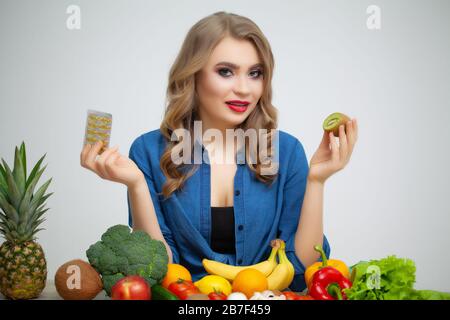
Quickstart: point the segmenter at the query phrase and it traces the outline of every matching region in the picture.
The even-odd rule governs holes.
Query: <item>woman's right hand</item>
[[[137,185],[145,180],[144,175],[142,172],[132,160],[122,155],[118,151],[118,146],[112,148],[108,148],[97,158],[102,147],[102,142],[98,141],[95,145],[87,144],[84,146],[80,155],[80,162],[81,166],[92,171],[105,180],[122,183],[128,187],[132,187]]]

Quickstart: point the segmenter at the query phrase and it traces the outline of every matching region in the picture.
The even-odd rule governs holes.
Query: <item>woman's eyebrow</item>
[[[230,67],[230,68],[238,70],[240,67],[237,65],[230,62],[220,62],[215,65],[217,66],[221,65]],[[253,65],[248,69],[251,69],[257,67],[263,67],[263,65],[262,63],[258,63]]]

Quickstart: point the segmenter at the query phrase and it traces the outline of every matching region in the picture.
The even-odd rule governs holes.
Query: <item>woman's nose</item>
[[[238,93],[241,95],[246,95],[250,93],[250,88],[249,83],[250,79],[245,75],[242,75],[236,78],[235,88],[234,88],[236,93]]]

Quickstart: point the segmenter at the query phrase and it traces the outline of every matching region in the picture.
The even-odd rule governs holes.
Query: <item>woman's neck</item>
[[[203,127],[202,142],[205,148],[210,156],[214,155],[214,160],[210,158],[210,162],[214,162],[220,164],[232,164],[228,161],[235,163],[236,159],[236,154],[239,149],[241,145],[241,141],[234,134],[234,128],[218,127],[213,126]],[[215,129],[220,131],[221,137],[217,138],[215,134],[212,136],[211,134],[207,135],[205,141],[205,132],[209,129]],[[227,137],[227,130],[231,130],[233,133],[228,139]],[[220,153],[220,149],[222,153],[222,159],[219,159]]]

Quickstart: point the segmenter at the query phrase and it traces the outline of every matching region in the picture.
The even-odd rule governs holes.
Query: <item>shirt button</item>
[[[239,225],[238,228],[239,231],[241,231],[245,228],[244,227],[243,225]]]
[[[235,193],[236,196],[239,196],[240,195],[240,191],[238,190],[236,190]]]
[[[241,259],[240,260],[239,258],[238,263],[240,266],[243,262],[243,260]]]

